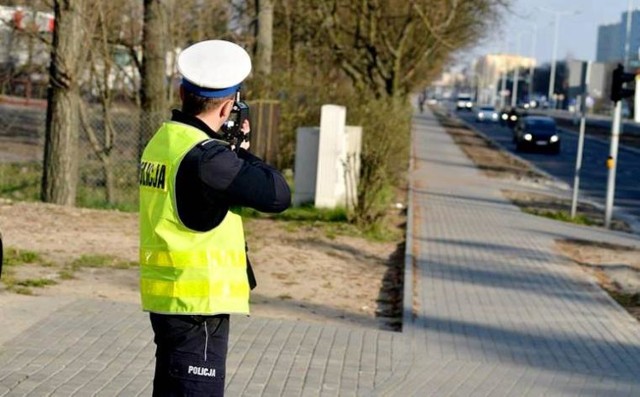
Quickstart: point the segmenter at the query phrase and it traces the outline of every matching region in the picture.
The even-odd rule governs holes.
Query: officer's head
[[[216,131],[229,116],[232,108],[235,96],[243,82],[251,71],[251,61],[248,53],[238,45],[224,40],[209,40],[194,44],[182,51],[178,58],[178,70],[182,76],[182,83],[180,89],[182,104],[182,111],[188,114],[200,117]]]

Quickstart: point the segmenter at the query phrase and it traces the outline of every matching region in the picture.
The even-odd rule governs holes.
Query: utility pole
[[[535,54],[536,49],[537,31],[537,24],[533,23],[534,33],[532,39],[531,56],[534,61],[531,63],[529,71],[529,86],[528,88],[529,102],[531,102],[533,93],[533,84],[534,80],[535,62],[536,57]]]
[[[520,44],[521,32],[518,32],[516,38],[516,57],[517,57],[514,71],[513,76],[512,93],[511,100],[511,105],[514,109],[517,105],[518,87],[519,74],[520,50]]]
[[[555,12],[554,18],[555,16],[554,25],[554,36],[553,51],[550,75],[548,94],[548,100],[551,100],[554,94],[555,88],[555,78],[556,72],[557,52],[558,34],[559,22],[559,14]],[[554,104],[554,110],[557,106],[555,98],[553,102]]]
[[[629,64],[630,48],[630,38],[632,23],[632,6],[633,0],[628,0],[626,23],[625,47],[624,50],[624,68],[628,68]]]
[[[504,93],[506,89],[506,83],[508,68],[507,56],[508,50],[508,46],[505,42],[504,46],[504,50],[502,60],[503,58],[504,64],[504,69],[501,73],[501,78],[500,101],[500,109],[503,109],[505,105],[505,97]]]
[[[589,85],[591,66],[591,61],[589,61],[583,66],[582,75],[582,84],[581,107],[581,115],[579,135],[575,168],[574,179],[573,193],[571,211],[571,218],[574,219],[576,215],[580,181],[580,175],[582,164],[584,142],[586,119],[586,100],[589,90]]]
[[[551,67],[549,83],[548,96],[548,101],[550,101],[553,96],[555,88],[556,62],[557,60],[558,33],[559,27],[559,17],[562,15],[575,15],[580,13],[580,11],[558,11],[545,8],[541,7],[537,7],[539,10],[550,13],[554,14],[554,34],[553,49]],[[554,102],[554,108],[556,107],[555,100]]]

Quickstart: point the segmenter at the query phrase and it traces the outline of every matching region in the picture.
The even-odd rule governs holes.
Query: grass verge
[[[545,194],[530,192],[526,192],[511,190],[502,190],[503,195],[515,205],[519,207],[523,212],[565,222],[589,226],[604,227],[604,211],[590,204],[582,202],[578,204],[575,218],[571,218],[571,200]],[[611,225],[612,230],[622,231],[630,233],[632,230],[629,224],[619,219],[613,219]]]

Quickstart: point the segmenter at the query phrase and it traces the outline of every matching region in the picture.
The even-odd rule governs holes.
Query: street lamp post
[[[629,65],[630,47],[630,39],[632,20],[632,6],[633,0],[628,0],[626,23],[625,45],[624,52],[624,66],[626,69]]]
[[[552,58],[548,94],[548,98],[551,99],[554,93],[555,89],[556,64],[557,56],[558,29],[559,25],[559,14],[557,13],[553,16],[555,17],[554,24],[554,38]],[[557,107],[555,99],[554,100],[554,109]]]
[[[511,100],[511,105],[514,109],[517,105],[518,88],[519,72],[519,59],[516,59],[514,72],[513,73],[512,93]],[[518,32],[516,38],[516,56],[519,57],[520,55],[520,44],[521,32]]]
[[[535,55],[537,35],[537,24],[533,23],[534,33],[532,38],[531,55],[533,61],[530,66],[529,73],[529,79],[528,90],[529,100],[531,103],[531,97],[533,93],[533,82],[535,66]]]
[[[506,60],[506,56],[508,52],[508,45],[505,41],[503,44],[503,60],[504,64],[500,66],[502,70],[501,74],[500,95],[500,109],[503,109],[505,105],[505,95],[504,95],[506,88],[506,82],[508,70],[508,63]]]
[[[563,15],[572,15],[579,14],[579,11],[558,11],[545,8],[541,7],[536,7],[542,11],[552,13],[554,16],[554,37],[552,58],[548,94],[548,100],[550,100],[554,93],[555,83],[557,52],[558,39],[559,21],[559,17]],[[554,102],[554,108],[556,107],[555,100]]]

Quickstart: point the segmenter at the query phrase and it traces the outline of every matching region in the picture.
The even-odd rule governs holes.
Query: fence
[[[251,117],[252,128],[251,139],[251,151],[259,157],[263,159],[270,164],[276,164],[278,160],[279,149],[279,144],[278,127],[280,119],[280,106],[278,101],[272,100],[258,100],[249,102]]]
[[[157,129],[157,117],[142,115],[136,107],[117,107],[112,112],[111,121],[107,123],[99,107],[87,105],[84,109],[85,121],[79,135],[79,167],[77,199],[77,206],[99,208],[114,208],[129,211],[138,210],[138,181],[139,133],[145,127]],[[18,200],[39,200],[43,162],[46,108],[14,104],[0,103],[0,196]],[[252,151],[268,159],[277,159],[277,133],[278,103],[257,101],[252,111]],[[170,114],[164,114],[159,118],[167,119]]]

